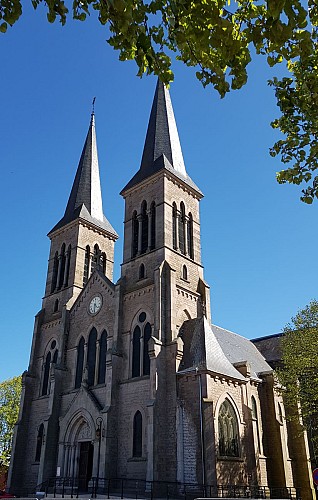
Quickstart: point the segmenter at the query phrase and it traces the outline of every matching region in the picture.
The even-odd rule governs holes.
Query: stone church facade
[[[114,246],[118,236],[103,212],[94,118],[93,114],[64,216],[49,233],[51,244],[46,285],[42,308],[36,316],[29,367],[23,376],[23,389],[20,414],[15,430],[9,477],[9,490],[17,494],[34,491],[38,485],[53,477],[75,478],[82,492],[87,490],[93,478],[129,478],[138,480],[217,485],[258,485],[276,487],[301,487],[303,499],[312,498],[311,472],[306,437],[292,432],[284,417],[284,402],[277,391],[273,370],[251,341],[211,324],[209,288],[204,279],[200,247],[200,223],[199,204],[203,194],[186,172],[168,89],[158,82],[151,112],[140,169],[121,192],[125,202],[124,245],[121,278],[113,284]]]

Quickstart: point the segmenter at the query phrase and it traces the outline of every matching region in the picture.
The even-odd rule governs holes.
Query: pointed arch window
[[[188,253],[191,259],[194,259],[194,255],[193,236],[193,217],[191,213],[188,214],[187,229],[187,239],[188,249]]]
[[[188,273],[187,266],[185,265],[183,265],[182,270],[182,276],[183,280],[187,280],[186,281],[188,280]]]
[[[53,310],[54,314],[56,312],[58,312],[59,306],[59,301],[57,298],[54,302],[54,306]]]
[[[92,328],[92,329],[89,335],[88,341],[87,362],[88,368],[87,383],[89,387],[94,385],[95,379],[96,354],[96,348],[97,332],[95,328]]]
[[[63,285],[64,280],[65,266],[66,262],[65,247],[65,243],[62,244],[59,260],[59,265],[60,267],[58,272],[59,278],[58,289],[61,289]]]
[[[67,250],[66,257],[66,265],[65,274],[64,285],[65,287],[68,286],[69,276],[70,269],[71,251],[71,245],[69,245]]]
[[[186,249],[185,230],[185,206],[183,202],[181,202],[180,207],[179,227],[179,246],[181,253],[185,255],[186,253]]]
[[[146,322],[147,316],[145,312],[141,312],[138,317],[138,323],[135,327],[133,332],[132,341],[132,378],[151,374],[150,373],[150,359],[148,351],[148,343],[151,337],[152,333],[152,328],[150,323],[147,320]]]
[[[134,416],[133,423],[133,457],[142,457],[142,415],[140,411],[137,411]]]
[[[260,440],[260,436],[259,427],[258,416],[256,400],[255,400],[254,396],[252,396],[251,401],[252,409],[251,413],[253,424],[253,429],[256,434],[258,448],[259,453],[261,449]]]
[[[155,249],[156,245],[156,207],[155,202],[152,202],[150,210],[151,216],[151,235],[150,248],[151,250]]]
[[[143,200],[141,207],[141,217],[142,225],[141,229],[142,233],[141,236],[141,253],[145,253],[147,251],[148,245],[148,219],[147,206],[147,202]]]
[[[98,384],[104,384],[105,382],[106,368],[106,364],[107,342],[107,332],[104,330],[100,338],[99,345],[99,356],[98,377]]]
[[[132,344],[132,377],[139,377],[140,375],[140,346],[141,330],[139,326],[137,325],[134,330],[133,335]]]
[[[87,282],[89,277],[90,261],[90,255],[91,257],[90,250],[90,246],[88,245],[86,246],[84,263],[83,282],[83,286],[85,286]]]
[[[139,228],[139,222],[137,216],[137,212],[135,211],[133,212],[132,221],[132,257],[134,257],[137,255],[138,251]]]
[[[53,293],[55,291],[57,284],[58,266],[59,262],[58,256],[58,252],[56,251],[54,256],[53,265],[52,280],[51,289],[51,293]]]
[[[84,350],[85,342],[83,337],[82,336],[77,347],[77,363],[76,367],[75,384],[75,388],[79,388],[81,385],[83,373],[84,357]]]
[[[106,274],[106,254],[104,251],[101,255],[101,269],[104,275]]]
[[[145,267],[143,263],[142,263],[139,268],[139,279],[144,279],[145,277]]]
[[[94,247],[94,251],[92,259],[91,268],[91,273],[93,272],[95,268],[99,268],[100,267],[101,253],[98,244],[95,244]]]
[[[219,445],[219,455],[229,457],[239,457],[239,432],[238,423],[235,411],[231,403],[226,399],[222,404],[219,410],[218,421]]]
[[[174,202],[172,206],[172,215],[173,233],[173,249],[177,250],[177,206],[175,202]]]
[[[35,462],[39,462],[41,458],[41,454],[43,442],[44,434],[44,424],[42,423],[39,428],[38,431],[36,445]]]
[[[148,350],[148,343],[151,337],[152,329],[150,323],[146,323],[144,330],[143,341],[143,375],[150,375],[150,360]]]
[[[44,372],[42,386],[42,390],[41,395],[43,396],[48,394],[49,392],[49,380],[51,361],[51,352],[47,352],[49,353],[47,354],[44,366]]]

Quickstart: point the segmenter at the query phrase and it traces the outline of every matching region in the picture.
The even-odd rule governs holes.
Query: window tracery
[[[152,328],[149,322],[145,320],[148,318],[145,312],[141,312],[138,317],[138,321],[136,326],[134,328],[132,336],[132,378],[150,374],[150,360],[148,350],[148,343],[151,337],[152,332]]]
[[[220,407],[219,411],[218,420],[219,455],[229,457],[239,457],[239,431],[237,418],[233,406],[226,398]]]

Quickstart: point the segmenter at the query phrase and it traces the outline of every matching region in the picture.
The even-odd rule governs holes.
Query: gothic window
[[[40,461],[42,448],[44,433],[44,427],[43,422],[40,426],[38,431],[36,445],[35,462],[39,462]]]
[[[60,258],[59,265],[60,266],[59,273],[59,278],[58,289],[61,289],[63,285],[64,279],[65,265],[66,261],[65,248],[65,244],[64,242],[61,248]]]
[[[143,375],[150,375],[150,360],[148,352],[148,343],[151,337],[152,330],[151,327],[150,323],[146,323],[144,330],[143,341]]]
[[[136,377],[140,376],[140,344],[141,330],[139,326],[137,325],[134,330],[133,335],[132,344],[132,377]]]
[[[58,256],[58,252],[55,252],[53,264],[52,281],[51,288],[51,292],[52,294],[55,290],[57,285],[58,265],[59,263]]]
[[[95,328],[92,328],[92,329],[89,335],[88,341],[87,362],[88,368],[87,383],[89,387],[94,385],[95,379],[96,354],[96,348],[97,332]]]
[[[150,248],[151,250],[155,249],[156,245],[156,207],[155,202],[152,202],[150,210],[151,214],[151,237]]]
[[[44,372],[42,386],[42,390],[41,395],[43,396],[48,394],[49,390],[49,378],[50,372],[51,356],[51,352],[47,352],[49,353],[47,354],[44,366]]]
[[[100,338],[99,345],[99,356],[98,377],[98,384],[101,384],[105,383],[106,365],[107,342],[107,332],[104,330]]]
[[[83,286],[85,286],[88,280],[89,276],[90,258],[90,248],[87,244],[85,252],[84,268],[83,279]]]
[[[139,268],[139,279],[143,279],[145,276],[145,267],[143,263],[142,263]]]
[[[134,416],[133,423],[133,457],[142,457],[142,416],[140,411],[137,411]]]
[[[177,249],[177,207],[175,201],[172,206],[172,214],[173,232],[173,248],[176,249]]]
[[[141,253],[145,253],[147,251],[148,245],[148,222],[147,205],[146,201],[143,201],[141,207],[141,217],[142,223],[141,232],[142,230],[141,239]]]
[[[235,457],[239,457],[239,438],[238,423],[236,415],[233,407],[231,403],[226,399],[222,404],[219,411],[218,420],[219,446],[219,456]]]
[[[151,337],[152,329],[150,323],[146,321],[147,316],[145,312],[141,312],[138,317],[138,323],[135,327],[133,332],[132,341],[132,377],[137,377],[150,374],[150,360],[148,350],[148,343]]]
[[[53,364],[56,364],[58,359],[58,350],[56,349],[53,356],[52,361]]]
[[[252,418],[254,431],[256,432],[257,443],[258,445],[258,449],[260,452],[260,435],[259,428],[258,415],[256,401],[253,395],[251,399],[252,409],[251,414]]]
[[[100,263],[102,272],[104,273],[102,274],[106,274],[106,255],[104,251],[101,255],[101,261]]]
[[[179,229],[179,246],[181,253],[185,255],[186,253],[186,249],[185,230],[185,207],[183,202],[181,202],[180,207]]]
[[[68,247],[66,259],[66,265],[65,276],[64,285],[65,287],[68,286],[69,276],[70,267],[71,251],[71,245],[68,246]]]
[[[132,217],[132,257],[134,257],[137,255],[138,251],[139,228],[139,222],[137,218],[137,213],[135,210]]]
[[[59,307],[59,301],[57,298],[54,303],[53,313],[54,311],[54,313],[58,311]]]
[[[91,274],[95,268],[100,268],[101,254],[98,244],[95,244],[94,247],[94,251],[92,259],[91,268]]]
[[[280,424],[283,424],[283,415],[282,408],[280,403],[277,404],[278,410],[278,420]]]
[[[84,358],[84,350],[85,342],[83,337],[81,337],[77,349],[77,364],[76,369],[75,384],[75,388],[79,388],[81,385],[83,372]]]
[[[193,238],[193,218],[191,213],[188,214],[187,229],[187,235],[188,249],[188,253],[191,259],[194,259],[194,255]]]
[[[188,273],[187,266],[185,265],[183,265],[182,272],[182,277],[184,280],[188,280]]]

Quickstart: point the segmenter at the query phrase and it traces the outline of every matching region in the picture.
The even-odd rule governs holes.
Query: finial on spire
[[[95,111],[95,103],[96,97],[94,97],[92,101],[92,115],[94,115]]]

